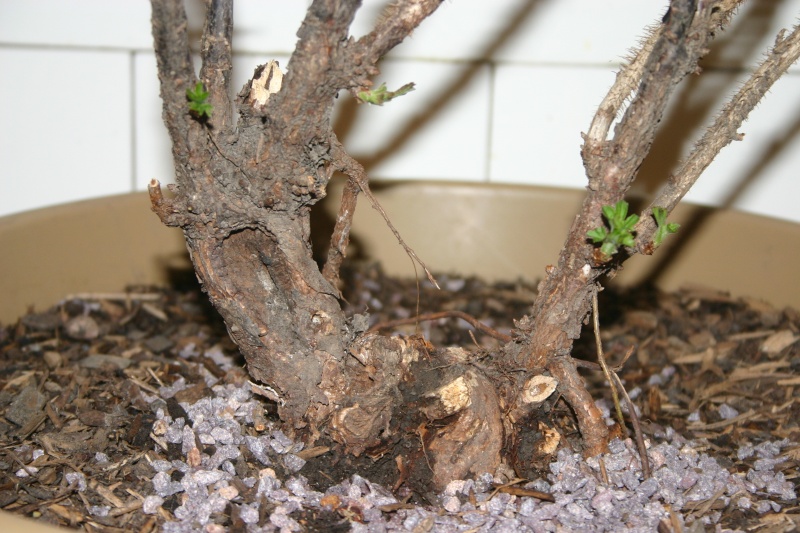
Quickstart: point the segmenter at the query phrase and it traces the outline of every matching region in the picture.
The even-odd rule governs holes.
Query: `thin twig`
[[[414,261],[422,267],[429,281],[439,290],[440,287],[426,265],[418,256],[413,249],[406,244],[399,232],[392,223],[388,215],[370,190],[366,173],[362,165],[346,152],[340,143],[337,141],[331,144],[331,150],[335,159],[341,166],[341,170],[354,179],[361,190],[370,202],[373,208],[380,213],[385,222],[407,254]]]
[[[597,354],[598,361],[603,372],[609,384],[618,420],[620,425],[620,429],[625,433],[626,429],[624,419],[615,384],[611,377],[610,371],[606,363],[602,347],[602,343],[600,335],[599,318],[598,299],[597,295],[598,289],[596,286],[592,293],[593,319],[593,323]]]
[[[444,311],[419,315],[414,317],[392,320],[379,323],[371,327],[368,332],[375,332],[384,329],[392,328],[403,325],[412,324],[423,321],[437,320],[444,318],[459,318],[467,322],[476,329],[502,342],[506,343],[511,341],[511,337],[500,332],[484,324],[474,317],[462,311]]]
[[[441,5],[442,0],[398,0],[388,4],[384,12],[371,32],[363,37],[356,43],[356,47],[363,47],[371,62],[376,62],[390,50],[405,39],[409,35],[429,16]]]
[[[614,378],[622,393],[627,405],[636,440],[642,466],[642,471],[644,479],[648,479],[651,474],[647,452],[639,420],[635,410],[634,405],[616,372],[610,373]]]

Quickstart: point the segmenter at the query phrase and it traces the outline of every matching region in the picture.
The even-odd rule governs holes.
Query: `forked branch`
[[[741,140],[745,134],[739,134],[738,130],[751,112],[774,84],[800,56],[800,25],[794,27],[790,35],[785,36],[785,29],[777,36],[775,44],[761,64],[717,116],[714,123],[710,125],[701,139],[697,141],[689,156],[653,201],[644,215],[650,214],[653,207],[662,207],[671,212],[723,148],[735,140]],[[647,250],[656,229],[655,220],[650,216],[643,216],[636,229],[639,251]]]

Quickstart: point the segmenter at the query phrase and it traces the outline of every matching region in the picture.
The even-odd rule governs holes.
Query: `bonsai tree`
[[[373,85],[380,59],[434,12],[442,0],[396,0],[370,33],[356,40],[348,32],[360,2],[353,0],[314,0],[305,15],[285,75],[273,60],[258,67],[246,85],[230,100],[232,0],[209,0],[201,47],[202,65],[198,76],[192,67],[187,20],[182,0],[152,0],[152,22],[165,123],[172,141],[177,183],[166,196],[155,179],[149,188],[152,208],[166,225],[182,228],[200,282],[245,357],[249,373],[276,403],[283,423],[297,437],[311,442],[326,436],[340,443],[347,453],[394,454],[402,475],[429,474],[436,485],[482,472],[504,472],[504,446],[518,438],[522,423],[555,390],[571,405],[582,435],[585,455],[604,452],[609,430],[576,368],[599,365],[572,359],[571,349],[589,315],[602,280],[614,274],[628,255],[653,252],[677,226],[666,221],[671,211],[723,146],[740,137],[736,130],[773,83],[798,58],[800,43],[797,27],[788,36],[782,32],[760,66],[716,118],[685,161],[640,215],[629,214],[624,199],[650,147],[670,96],[681,79],[698,72],[698,62],[740,3],[736,0],[672,0],[664,16],[618,75],[583,137],[582,155],[588,181],[587,193],[554,266],[548,268],[529,316],[522,317],[502,348],[479,362],[463,349],[434,347],[419,338],[386,337],[368,331],[366,316],[347,316],[340,305],[339,277],[359,193],[377,207],[365,170],[346,150],[332,129],[331,117],[335,99],[342,90],[364,102],[380,104],[410,89],[391,90]],[[334,171],[348,176],[323,268],[311,256],[310,209],[323,198]],[[392,449],[399,441],[416,446],[415,452]]]

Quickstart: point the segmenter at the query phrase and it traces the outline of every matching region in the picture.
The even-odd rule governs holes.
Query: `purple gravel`
[[[444,532],[474,531],[479,532],[624,531],[654,532],[661,520],[669,520],[669,509],[677,513],[682,524],[689,526],[693,520],[705,525],[714,525],[721,516],[716,510],[699,517],[688,517],[695,504],[717,497],[725,504],[762,513],[781,511],[779,500],[795,501],[794,485],[781,474],[781,451],[793,444],[787,440],[742,446],[737,453],[740,460],[756,457],[753,470],[733,475],[693,444],[667,428],[661,442],[648,447],[653,476],[643,481],[638,453],[631,440],[611,442],[609,454],[585,460],[579,454],[560,449],[547,477],[528,483],[525,487],[553,494],[554,503],[492,491],[493,478],[487,473],[475,479],[453,481],[440,496],[439,505],[383,513],[379,507],[399,502],[388,490],[357,475],[330,488],[323,494],[313,489],[302,474],[305,461],[295,454],[303,448],[275,427],[260,437],[245,436],[243,428],[252,418],[254,400],[249,386],[213,385],[214,396],[183,405],[190,420],[173,420],[161,408],[155,411],[164,428],[163,440],[180,445],[184,458],[180,461],[154,460],[153,494],[143,501],[142,512],[153,515],[166,498],[178,493],[180,505],[173,511],[177,521],[165,523],[162,530],[168,533],[223,530],[214,524],[215,513],[222,513],[232,502],[248,533],[302,531],[302,527],[290,514],[301,509],[319,509],[324,495],[337,495],[342,505],[361,508],[364,522],[351,522],[351,532],[431,531]],[[230,496],[236,472],[234,464],[241,454],[240,448],[245,448],[264,466],[258,477],[238,480],[247,487],[256,487],[256,501],[243,501],[236,491]],[[214,444],[214,455],[200,454],[200,465],[190,467],[188,454],[199,445]],[[294,475],[282,480],[277,477],[270,465],[279,464]],[[269,520],[262,526],[257,526],[262,504],[270,509]],[[165,398],[176,393],[176,385],[162,391]],[[170,474],[174,470],[184,473],[180,481],[175,481]],[[722,418],[736,415],[720,406]],[[609,483],[602,482],[601,460]],[[473,493],[477,505],[471,505],[468,494]]]

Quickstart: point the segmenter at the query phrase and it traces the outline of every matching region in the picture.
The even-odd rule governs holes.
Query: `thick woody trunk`
[[[185,92],[196,84],[188,51],[187,24],[181,0],[153,1],[153,25],[165,122],[172,137],[177,183],[166,195],[154,179],[150,187],[152,207],[165,224],[182,228],[197,276],[247,361],[249,374],[265,385],[265,393],[278,403],[281,419],[309,441],[324,431],[356,455],[407,433],[423,447],[416,463],[433,464],[435,483],[445,484],[454,471],[463,476],[497,469],[503,435],[496,395],[492,388],[480,387],[484,379],[472,372],[467,382],[458,381],[466,362],[417,341],[366,335],[367,320],[358,316],[348,319],[342,311],[335,282],[346,248],[355,195],[366,186],[361,167],[346,155],[331,129],[330,118],[335,96],[342,89],[368,88],[378,58],[396,44],[436,7],[440,1],[398,2],[394,14],[373,32],[357,42],[348,38],[348,29],[359,2],[315,0],[298,34],[300,38],[284,79],[274,61],[260,67],[232,105],[228,97],[232,2],[211,0],[202,44],[203,66],[199,75],[214,108],[209,118],[190,114]],[[336,169],[352,176],[332,240],[330,260],[322,272],[313,258],[310,237],[310,209],[325,196],[326,185]],[[451,430],[420,434],[419,428],[445,417],[461,419]],[[395,417],[396,411],[410,404],[419,406],[412,416]],[[466,453],[454,453],[467,441],[473,441]],[[446,373],[430,370],[445,366],[452,369]]]
[[[587,197],[573,224],[557,264],[549,268],[532,311],[498,355],[478,363],[460,349],[436,350],[420,339],[387,338],[368,333],[364,316],[345,317],[339,302],[338,271],[346,252],[357,195],[362,192],[374,203],[363,167],[348,155],[332,131],[330,120],[335,98],[343,89],[354,94],[371,86],[377,62],[434,11],[442,0],[397,0],[371,33],[356,41],[347,34],[360,2],[353,0],[315,0],[309,8],[285,77],[274,61],[261,66],[232,102],[230,96],[232,0],[207,0],[208,13],[201,48],[203,63],[199,76],[214,110],[209,118],[189,112],[186,91],[197,84],[189,50],[188,26],[182,0],[152,0],[153,28],[165,123],[172,140],[177,184],[166,196],[155,179],[149,188],[153,209],[165,224],[182,228],[200,282],[246,358],[249,372],[277,404],[286,425],[311,442],[324,431],[351,453],[383,453],[382,443],[412,440],[420,444],[414,457],[396,457],[401,479],[416,468],[431,469],[432,480],[440,487],[452,479],[501,469],[503,443],[515,440],[518,427],[556,388],[574,411],[589,455],[605,450],[608,431],[570,356],[573,341],[579,336],[601,278],[614,274],[622,259],[599,259],[585,234],[603,224],[601,208],[623,199],[651,144],[668,99],[678,81],[694,71],[716,30],[726,22],[739,0],[673,0],[661,26],[651,34],[629,66],[622,70],[585,136],[582,153],[589,181]],[[325,194],[329,179],[338,170],[349,177],[332,237],[328,261],[321,271],[313,259],[310,238],[310,210]],[[653,249],[652,228],[644,226],[632,252]],[[621,114],[611,137],[609,128]]]

